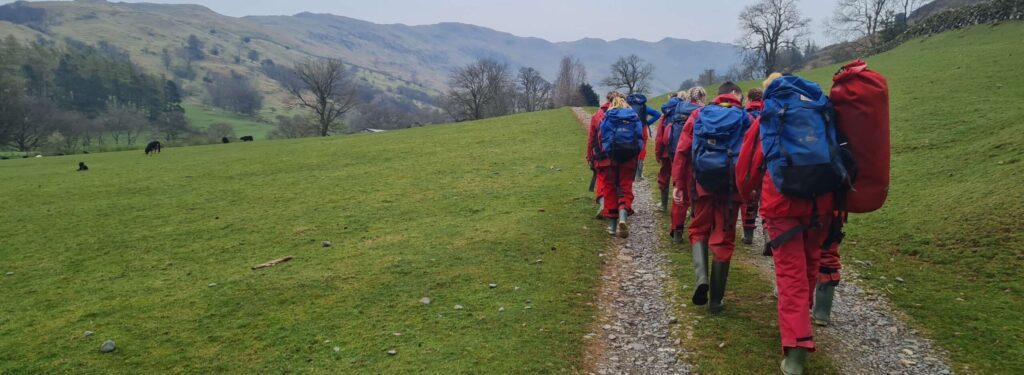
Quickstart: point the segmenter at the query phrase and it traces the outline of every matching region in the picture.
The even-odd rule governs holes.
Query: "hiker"
[[[647,99],[645,95],[638,93],[632,93],[626,99],[627,103],[638,115],[643,125],[644,141],[645,145],[650,137],[650,126],[656,123],[662,117],[661,113],[647,105]],[[635,180],[642,179],[643,167],[646,156],[646,149],[641,149],[636,173]]]
[[[686,220],[691,201],[692,185],[690,181],[692,174],[690,159],[691,154],[689,150],[680,150],[678,146],[683,133],[682,129],[695,111],[703,107],[706,103],[707,96],[706,91],[703,87],[698,86],[690,89],[687,93],[688,101],[681,102],[674,111],[673,127],[678,125],[679,135],[673,143],[670,138],[667,148],[673,153],[670,182],[672,186],[672,198],[671,221],[669,234],[675,244],[682,243]]]
[[[755,198],[752,202],[743,204],[741,207],[743,232],[742,242],[747,245],[752,245],[754,233],[756,229],[757,214],[758,208],[757,200]],[[763,91],[759,88],[755,87],[750,89],[747,94],[747,99],[746,110],[754,120],[759,119],[764,106],[763,99]]]
[[[645,147],[644,126],[639,115],[627,104],[624,98],[616,97],[612,101],[599,127],[598,136],[601,150],[593,159],[598,160],[607,159],[606,165],[597,167],[597,172],[603,175],[604,189],[604,217],[609,220],[608,234],[622,238],[628,238],[629,230],[627,222],[628,216],[633,214],[633,184],[640,152]]]
[[[589,129],[586,156],[588,163],[594,172],[594,179],[593,184],[598,210],[596,216],[597,219],[603,219],[604,201],[604,185],[603,174],[597,172],[598,168],[610,166],[610,161],[606,158],[595,160],[595,155],[600,154],[600,150],[599,127],[613,99],[617,97],[622,97],[621,93],[615,91],[611,91],[606,94],[606,102],[592,115]]]
[[[845,168],[833,150],[838,148],[834,128],[830,126],[831,108],[827,98],[818,85],[798,77],[773,74],[764,83],[765,109],[746,135],[735,173],[740,194],[747,203],[759,199],[760,209],[770,240],[765,251],[773,255],[778,293],[777,307],[781,340],[784,356],[781,367],[784,374],[802,374],[807,355],[815,349],[810,313],[822,249],[832,217],[833,193],[847,180]],[[783,124],[801,124],[799,130]],[[801,142],[799,152],[789,153],[798,147],[794,142]],[[797,177],[783,171],[803,172]],[[800,136],[811,131],[816,137]],[[766,149],[763,144],[773,145]]]
[[[723,311],[723,302],[730,264],[735,244],[735,229],[740,203],[732,173],[744,135],[752,120],[741,104],[742,90],[733,82],[725,82],[719,87],[718,95],[711,104],[693,112],[683,128],[677,150],[677,157],[689,158],[688,162],[692,167],[692,175],[674,174],[677,186],[691,187],[693,216],[689,229],[697,285],[692,300],[695,305],[708,305],[711,313],[717,315]],[[709,249],[713,258],[709,283],[707,260]]]
[[[658,177],[658,183],[661,194],[658,209],[663,212],[667,211],[669,206],[669,193],[671,174],[672,160],[674,156],[674,149],[668,152],[667,143],[673,135],[678,139],[679,132],[671,133],[672,125],[673,111],[680,102],[684,101],[688,101],[688,93],[682,91],[678,93],[671,94],[669,100],[661,108],[662,115],[657,131],[655,142],[655,152],[656,160],[660,166]]]

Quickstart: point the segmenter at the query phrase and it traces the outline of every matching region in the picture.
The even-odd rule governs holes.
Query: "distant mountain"
[[[724,71],[738,60],[736,47],[730,44],[666,38],[656,43],[627,39],[608,41],[593,39],[556,43],[537,38],[522,37],[473,25],[450,23],[423,26],[383,25],[335,15],[303,13],[292,16],[254,16],[238,18],[221,15],[203,6],[135,3],[110,3],[100,0],[81,0],[72,2],[24,2],[0,7],[0,36],[13,35],[21,39],[74,40],[91,44],[106,43],[126,51],[135,62],[154,72],[174,75],[163,63],[163,50],[180,51],[191,34],[198,36],[210,53],[207,59],[196,63],[201,71],[225,72],[233,70],[257,77],[263,90],[272,96],[283,96],[279,86],[264,73],[260,62],[269,58],[278,65],[288,66],[309,56],[339,57],[360,70],[362,79],[389,92],[406,92],[410,89],[435,94],[444,90],[450,71],[484,56],[509,63],[514,68],[529,66],[536,68],[549,80],[554,80],[559,59],[568,54],[579,57],[588,70],[590,82],[596,83],[605,76],[611,63],[620,56],[635,53],[657,66],[652,89],[658,93],[674,90],[684,79],[694,77],[704,68],[713,67]],[[203,87],[198,83],[185,88],[196,93]]]

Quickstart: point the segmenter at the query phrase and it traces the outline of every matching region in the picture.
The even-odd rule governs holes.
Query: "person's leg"
[[[815,345],[809,314],[810,304],[810,288],[807,282],[807,267],[808,263],[805,243],[806,237],[802,235],[797,235],[779,247],[773,250],[778,296],[777,307],[782,348],[788,353],[790,349],[801,348],[807,351],[814,351]],[[802,224],[800,220],[788,218],[780,219],[766,219],[765,224],[771,238],[776,238],[788,230]]]
[[[608,232],[611,235],[615,235],[619,213],[618,206],[619,198],[617,192],[618,188],[615,176],[617,169],[612,166],[607,167],[598,168],[599,178],[602,183],[603,203],[603,208],[602,215],[609,223]]]
[[[596,216],[599,220],[604,218],[604,211],[605,193],[606,189],[605,184],[605,174],[600,172],[600,168],[596,174],[595,190],[595,194],[596,200],[598,207],[598,212]]]
[[[673,238],[674,242],[678,243],[682,242],[684,232],[686,223],[687,213],[689,206],[688,202],[684,201],[684,203],[678,203],[673,200],[671,203],[671,219],[670,234]]]
[[[709,308],[714,315],[722,312],[723,308],[723,300],[727,284],[731,258],[734,252],[735,244],[735,235],[737,213],[739,208],[737,204],[728,202],[724,199],[719,199],[714,206],[714,224],[709,237],[709,245],[713,254],[712,270],[710,278],[710,301]]]
[[[812,316],[815,325],[826,326],[831,323],[831,313],[835,290],[841,280],[841,257],[838,251],[840,245],[834,244],[826,251],[821,254],[821,259],[819,264],[815,289]]]
[[[616,232],[619,237],[623,238],[627,238],[629,234],[628,220],[628,216],[633,214],[633,203],[634,199],[633,186],[637,165],[636,161],[625,163],[618,165],[618,186],[621,193],[619,200],[619,214]]]
[[[707,305],[710,285],[708,274],[709,237],[714,225],[714,198],[706,197],[695,200],[692,207],[694,214],[689,227],[690,240],[696,283],[692,302],[696,305]]]
[[[658,183],[661,195],[661,199],[659,207],[660,211],[668,211],[671,199],[671,182],[670,184],[672,164],[670,160],[664,159],[660,159],[660,167],[658,177]]]
[[[758,206],[755,202],[754,204],[744,204],[741,208],[743,227],[743,243],[749,245],[753,243],[753,236],[756,229],[756,225]]]

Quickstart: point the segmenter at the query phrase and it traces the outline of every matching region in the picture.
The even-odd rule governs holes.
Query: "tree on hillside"
[[[701,86],[707,87],[721,82],[720,78],[717,74],[715,69],[706,69],[698,76],[697,83]]]
[[[309,116],[297,115],[289,116],[278,115],[275,127],[268,135],[269,138],[276,139],[301,138],[317,136],[319,133],[319,129],[315,122]]]
[[[520,93],[522,97],[522,107],[524,111],[531,112],[546,109],[550,102],[550,97],[552,86],[549,82],[544,79],[535,68],[525,67],[520,69],[518,77],[518,82]]]
[[[756,3],[745,7],[740,14],[739,19],[742,36],[737,42],[747,53],[745,63],[750,67],[762,71],[765,76],[781,69],[778,63],[779,54],[782,49],[788,46],[796,46],[804,35],[806,26],[810,23],[810,19],[802,17],[796,0],[760,0]]]
[[[583,83],[579,88],[580,95],[583,99],[583,105],[591,107],[596,107],[600,105],[600,97],[594,90],[592,86],[588,83]]]
[[[481,59],[464,67],[455,69],[452,73],[449,84],[450,88],[446,94],[444,108],[453,119],[457,121],[480,119],[512,113],[511,102],[514,95],[514,85],[508,65],[492,59]]]
[[[166,142],[171,143],[188,134],[193,131],[187,118],[185,117],[184,112],[171,111],[162,113],[154,124],[156,129]]]
[[[224,123],[215,123],[208,126],[204,133],[207,141],[213,143],[221,143],[222,138],[234,139],[236,136],[235,129],[231,125]]]
[[[356,92],[351,73],[341,60],[328,58],[311,59],[295,64],[294,73],[297,79],[287,87],[293,99],[295,105],[310,110],[316,119],[318,134],[323,137],[329,136],[338,126],[339,118],[354,108],[357,102]]]
[[[579,59],[570,56],[566,56],[560,61],[559,72],[553,87],[552,97],[555,107],[570,106],[580,106],[584,104],[584,99],[580,94],[579,87],[586,82],[587,74],[585,68]]]
[[[889,21],[893,14],[893,0],[839,0],[829,26],[831,32],[842,37],[864,38],[868,47],[875,44],[874,38],[884,27]]]
[[[60,111],[52,100],[25,96],[19,96],[14,104],[8,108],[11,112],[5,114],[8,119],[9,133],[8,145],[13,147],[22,152],[35,150],[46,141],[46,137],[53,131],[53,116]]]
[[[133,106],[119,103],[116,101],[107,105],[107,110],[96,119],[96,121],[102,123],[104,128],[116,145],[120,145],[123,140],[126,145],[133,145],[141,135],[148,130],[150,125],[145,113],[141,110]]]
[[[691,78],[684,80],[680,85],[678,89],[680,91],[687,90],[694,87],[698,85],[697,81]]]
[[[161,62],[165,69],[170,70],[172,66],[173,62],[173,58],[171,55],[170,51],[168,49],[164,48],[161,52]]]
[[[182,57],[185,61],[187,66],[190,68],[193,62],[205,59],[206,55],[204,51],[204,43],[195,35],[190,35],[186,41],[186,45],[182,47],[181,54]]]
[[[207,96],[204,101],[209,105],[236,113],[251,116],[257,114],[263,104],[263,96],[254,85],[250,78],[233,71],[229,74],[209,73],[207,81]]]
[[[627,89],[627,94],[640,93],[645,94],[648,92],[651,78],[654,68],[653,64],[648,63],[635,54],[630,54],[629,56],[621,57],[611,66],[611,75],[602,80],[601,84],[616,89],[624,88]]]

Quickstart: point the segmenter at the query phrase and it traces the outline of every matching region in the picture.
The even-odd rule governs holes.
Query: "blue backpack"
[[[644,147],[643,136],[643,126],[637,113],[631,109],[621,108],[607,111],[605,117],[600,126],[600,138],[602,150],[613,160],[617,162],[626,162],[636,158]]]
[[[751,124],[749,116],[744,109],[738,107],[718,105],[707,105],[701,110],[693,128],[693,168],[696,181],[707,191],[724,194],[735,192],[735,164],[742,145],[744,134]]]
[[[765,104],[760,123],[760,136],[768,171],[777,190],[784,195],[799,198],[812,198],[839,190],[848,179],[848,173],[843,165],[834,121],[835,115],[830,101],[817,84],[796,76],[784,76],[770,83],[765,93]]]
[[[627,97],[627,102],[630,106],[637,114],[639,116],[640,120],[645,127],[648,125],[647,98],[644,94],[635,93],[631,94]]]
[[[702,109],[702,106],[688,101],[680,101],[672,111],[672,115],[669,117],[671,122],[668,127],[668,143],[665,151],[669,153],[668,159],[673,161],[677,149],[680,136],[685,125],[694,110]]]

